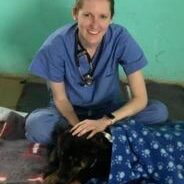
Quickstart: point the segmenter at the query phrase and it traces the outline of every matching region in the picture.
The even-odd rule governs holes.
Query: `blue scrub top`
[[[144,67],[147,63],[147,61],[142,50],[136,42],[128,32],[127,29],[119,25],[111,23],[103,39],[103,44],[101,44],[91,62],[95,65],[95,70],[93,75],[94,81],[91,86],[85,86],[81,85],[81,77],[76,61],[75,51],[76,47],[76,36],[77,24],[73,23],[65,26],[57,30],[52,34],[49,37],[44,43],[34,58],[29,68],[31,73],[47,80],[55,82],[64,82],[67,95],[72,105],[74,105],[86,107],[100,105],[106,103],[115,101],[122,96],[120,83],[119,80],[118,66],[121,65],[124,69],[126,76]],[[89,67],[87,59],[84,63],[85,57],[80,60],[80,67],[81,71],[88,70]],[[101,54],[98,53],[100,50]]]

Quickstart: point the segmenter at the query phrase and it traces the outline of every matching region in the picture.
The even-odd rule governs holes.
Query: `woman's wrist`
[[[104,116],[104,117],[101,118],[102,121],[104,125],[104,129],[105,129],[111,125],[111,121]]]
[[[116,121],[116,119],[114,115],[110,113],[109,114],[105,114],[103,118],[104,118],[105,121],[107,126],[109,126],[113,125]]]

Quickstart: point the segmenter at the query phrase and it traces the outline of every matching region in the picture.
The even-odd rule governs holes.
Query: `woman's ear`
[[[76,21],[77,21],[77,9],[75,8],[74,7],[72,12],[73,20]]]

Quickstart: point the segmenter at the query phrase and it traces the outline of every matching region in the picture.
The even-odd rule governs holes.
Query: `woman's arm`
[[[76,125],[79,121],[79,120],[74,110],[72,105],[66,95],[64,82],[53,82],[49,81],[50,85],[52,91],[54,102],[59,112],[68,120],[71,125]]]
[[[134,115],[144,109],[147,104],[148,99],[147,96],[147,92],[146,88],[145,83],[142,72],[140,70],[131,74],[126,78],[128,78],[128,82],[131,92],[131,94],[132,98],[128,101],[129,102],[117,110],[112,113],[115,117],[116,121],[120,120],[127,117]]]
[[[120,108],[113,112],[112,113],[115,117],[116,118],[112,120],[105,116],[100,119],[96,120],[92,120],[88,119],[81,122],[76,125],[72,128],[73,135],[76,135],[81,136],[86,133],[90,131],[88,138],[90,138],[96,134],[97,132],[101,132],[105,130],[108,126],[113,124],[117,121],[130,116],[134,115],[143,109],[144,109],[147,103],[147,93],[143,76],[141,72],[142,71],[136,71],[136,72],[129,75],[128,77],[128,81],[132,95],[132,98],[124,105]]]

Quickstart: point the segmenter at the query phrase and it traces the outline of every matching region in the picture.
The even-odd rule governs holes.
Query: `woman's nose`
[[[92,28],[97,28],[98,24],[99,24],[98,19],[97,17],[93,16],[91,19],[91,24]]]

